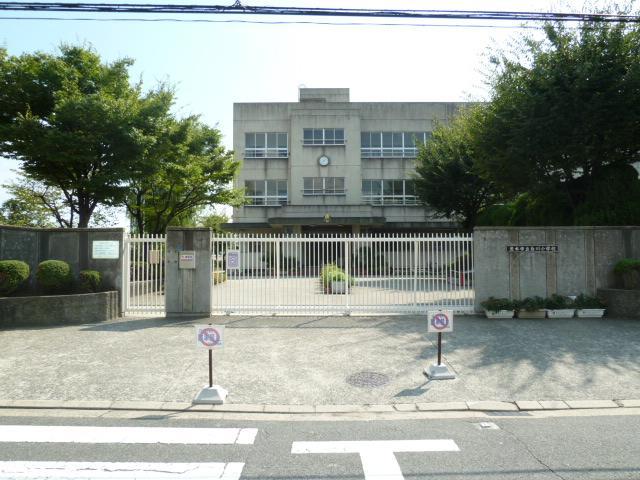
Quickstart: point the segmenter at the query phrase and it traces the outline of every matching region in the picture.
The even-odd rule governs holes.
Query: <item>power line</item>
[[[636,15],[588,13],[493,11],[416,10],[385,10],[363,9],[251,6],[246,6],[237,1],[232,6],[211,5],[188,5],[131,3],[127,4],[109,3],[14,2],[0,2],[0,11],[109,13],[202,14],[210,15],[215,14],[254,15],[347,17],[458,20],[494,20],[560,22],[583,22],[587,21],[640,23],[640,17]]]
[[[363,26],[380,27],[378,26],[391,27],[399,26],[406,27],[424,27],[465,28],[520,29],[542,29],[542,26],[528,25],[467,24],[407,23],[381,23],[349,22],[295,21],[291,20],[277,21],[242,20],[237,19],[223,20],[184,18],[123,18],[75,17],[44,17],[22,16],[0,16],[0,20],[67,21],[115,22],[166,22],[189,23],[216,23],[239,24],[280,25],[312,25],[335,26]]]

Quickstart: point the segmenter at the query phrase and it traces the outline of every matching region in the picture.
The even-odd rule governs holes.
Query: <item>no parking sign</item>
[[[197,345],[202,348],[206,349],[223,348],[224,326],[214,325],[195,325]]]
[[[451,332],[453,331],[453,310],[438,310],[436,311],[428,311],[428,332],[432,333]]]

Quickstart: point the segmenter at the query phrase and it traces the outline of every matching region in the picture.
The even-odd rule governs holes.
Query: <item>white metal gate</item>
[[[125,238],[122,298],[122,309],[124,315],[163,314],[165,310],[165,265],[166,239],[165,235],[130,235]]]
[[[308,236],[231,235],[219,236],[212,238],[212,314],[242,313],[331,314],[370,313],[420,313],[432,308],[450,308],[459,312],[473,312],[473,254],[471,234],[433,234],[429,235],[334,236],[328,235]]]

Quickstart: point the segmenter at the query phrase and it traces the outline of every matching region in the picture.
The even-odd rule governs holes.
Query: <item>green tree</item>
[[[61,191],[32,180],[21,177],[16,181],[2,186],[10,193],[11,197],[0,206],[0,223],[10,225],[36,227],[44,228],[61,227],[67,228],[73,225],[74,213],[67,203]]]
[[[526,39],[515,56],[502,54],[493,58],[497,73],[492,80],[493,92],[491,101],[487,106],[478,136],[477,165],[485,178],[490,178],[504,194],[513,197],[524,194],[519,201],[519,222],[531,224],[552,222],[574,224],[598,222],[639,223],[638,208],[624,208],[630,202],[637,202],[638,177],[627,167],[640,159],[640,25],[632,23],[585,22],[576,29],[570,29],[560,24],[546,24],[542,41]],[[624,184],[619,174],[623,169],[632,176],[624,188],[617,189],[615,201],[603,198],[604,186],[611,181],[620,187]],[[551,219],[544,213],[562,209]],[[617,214],[609,210],[613,207],[623,209]],[[586,205],[591,213],[585,215]]]
[[[475,125],[482,117],[482,107],[477,106],[467,111],[463,111],[449,125],[437,125],[430,139],[420,148],[416,163],[415,187],[417,196],[426,204],[432,207],[442,216],[460,218],[464,229],[473,229],[481,212],[495,200],[494,189],[490,182],[480,177],[475,171],[475,164],[477,157],[475,142]]]
[[[116,205],[122,202],[127,193],[126,179],[130,169],[146,146],[152,141],[138,125],[144,104],[139,85],[131,86],[127,69],[133,64],[130,59],[122,59],[103,64],[97,53],[88,48],[73,46],[62,46],[58,55],[39,53],[8,56],[6,51],[0,51],[0,154],[20,161],[24,172],[29,178],[60,190],[78,219],[78,227],[86,227],[98,205]]]
[[[217,129],[211,128],[202,123],[196,115],[182,119],[165,118],[158,127],[160,131],[156,133],[156,143],[146,151],[139,168],[132,172],[130,180],[130,193],[125,201],[128,211],[135,223],[137,231],[148,233],[163,233],[169,225],[195,225],[197,214],[202,208],[216,204],[239,204],[243,201],[241,192],[233,189],[230,185],[239,168],[239,163],[233,159],[233,153],[225,150],[221,143],[221,134]]]

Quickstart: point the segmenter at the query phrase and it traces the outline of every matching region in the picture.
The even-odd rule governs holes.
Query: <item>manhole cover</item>
[[[389,377],[385,374],[374,372],[363,371],[348,376],[346,380],[347,383],[353,386],[360,387],[377,387],[382,386],[389,383]]]

